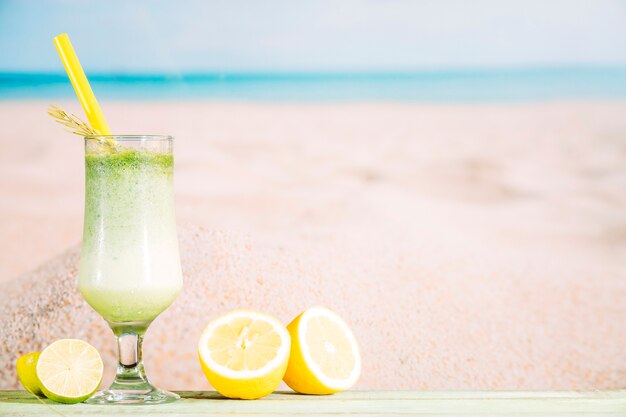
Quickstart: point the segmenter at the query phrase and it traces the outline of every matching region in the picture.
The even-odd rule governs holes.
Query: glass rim
[[[84,140],[97,140],[101,141],[103,140],[112,139],[116,141],[173,141],[174,137],[170,135],[147,135],[125,134],[119,135],[90,135],[84,136]]]

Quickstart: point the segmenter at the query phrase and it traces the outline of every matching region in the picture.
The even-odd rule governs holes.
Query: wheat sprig
[[[100,134],[89,125],[78,117],[65,111],[60,107],[56,105],[50,105],[47,110],[47,114],[54,118],[56,122],[68,128],[67,131],[74,134],[82,136],[96,136]],[[116,143],[113,139],[105,138],[105,142],[110,148],[115,148]]]
[[[56,122],[61,124],[69,128],[68,131],[77,135],[84,136],[97,135],[98,133],[86,123],[76,116],[68,113],[58,106],[54,105],[48,106],[48,114],[54,118]]]

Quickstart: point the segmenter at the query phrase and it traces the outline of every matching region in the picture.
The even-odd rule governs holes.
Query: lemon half
[[[314,307],[306,310],[292,321],[287,327],[291,337],[292,344],[290,357],[284,380],[287,385],[295,391],[307,394],[329,394],[350,389],[357,381],[361,372],[361,359],[359,349],[355,338],[347,324],[335,313],[323,307]]]
[[[290,335],[279,321],[268,315],[254,311],[238,310],[226,314],[210,322],[202,334],[198,346],[199,359],[203,370],[210,384],[221,394],[229,398],[254,399],[267,395],[277,388],[285,372],[290,352]]]

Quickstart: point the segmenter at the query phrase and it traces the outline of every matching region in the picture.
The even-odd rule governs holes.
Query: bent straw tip
[[[53,38],[53,41],[55,44],[60,42],[62,41],[69,40],[69,37],[67,33],[61,33]]]

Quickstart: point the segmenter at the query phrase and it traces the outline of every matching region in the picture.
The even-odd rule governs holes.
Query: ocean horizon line
[[[626,65],[575,65],[573,66],[521,66],[501,67],[435,68],[391,70],[225,70],[161,71],[102,71],[90,72],[87,77],[91,80],[147,80],[168,81],[180,79],[204,79],[209,80],[236,79],[303,79],[326,78],[382,78],[395,77],[406,78],[430,76],[440,77],[451,76],[483,76],[506,75],[554,74],[603,73],[626,74]],[[65,71],[29,71],[0,70],[0,81],[9,80],[47,78],[62,81],[68,80]]]
[[[89,78],[96,94],[104,99],[197,100],[304,101],[362,101],[366,100],[447,102],[470,101],[516,101],[570,98],[626,98],[626,67],[577,66],[573,67],[538,67],[497,69],[343,72],[264,72],[260,71],[236,72],[142,73],[90,73]],[[74,94],[65,72],[0,72],[0,100],[45,99],[64,99]]]

